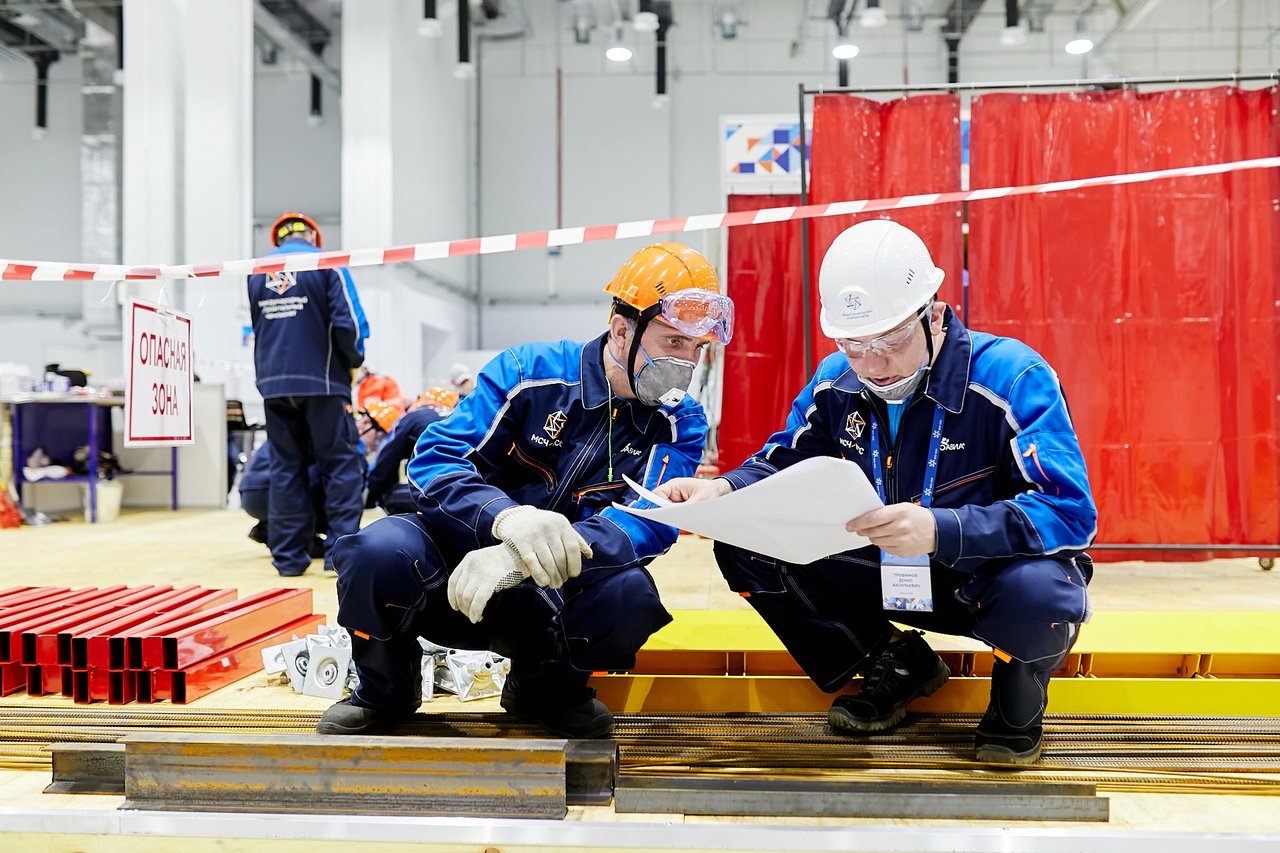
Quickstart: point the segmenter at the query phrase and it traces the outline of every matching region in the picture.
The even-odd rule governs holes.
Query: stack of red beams
[[[120,585],[104,588],[16,587],[0,591],[0,696],[24,689],[33,696],[60,693],[84,704],[105,700],[112,704],[169,700],[178,705],[186,703],[262,669],[261,649],[316,632],[326,618],[312,613],[311,589],[270,589],[239,600],[235,589],[157,586],[130,587]]]

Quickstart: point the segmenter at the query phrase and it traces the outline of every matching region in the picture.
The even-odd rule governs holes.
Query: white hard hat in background
[[[450,383],[456,386],[468,380],[473,379],[472,371],[464,364],[459,362],[454,364],[450,369],[449,379]]]
[[[857,223],[838,235],[824,257],[819,271],[819,287],[821,302],[820,325],[824,334],[833,338],[851,338],[877,335],[892,329],[916,313],[938,291],[945,273],[935,266],[924,243],[914,232],[895,222],[877,219]]]

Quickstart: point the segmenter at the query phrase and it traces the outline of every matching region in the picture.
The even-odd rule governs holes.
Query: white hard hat
[[[459,362],[452,365],[450,369],[449,380],[452,384],[458,385],[474,378],[469,368],[464,364]]]
[[[836,237],[823,259],[819,274],[819,289],[821,301],[820,325],[824,334],[832,338],[850,338],[877,335],[890,330],[919,311],[939,289],[945,272],[934,265],[923,242],[914,232],[895,222],[877,219],[856,223]]]

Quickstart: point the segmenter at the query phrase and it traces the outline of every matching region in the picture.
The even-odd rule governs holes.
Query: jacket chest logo
[[[860,413],[855,412],[847,416],[845,427],[845,431],[855,441],[861,437],[865,428],[866,423]]]
[[[944,436],[941,438],[940,445],[940,451],[965,450],[965,442],[952,442]]]
[[[279,295],[283,295],[288,290],[296,285],[296,272],[290,271],[282,271],[269,274],[264,285],[269,289]]]
[[[548,416],[545,424],[542,430],[552,439],[558,438],[561,432],[567,423],[567,418],[563,411],[556,411]]]

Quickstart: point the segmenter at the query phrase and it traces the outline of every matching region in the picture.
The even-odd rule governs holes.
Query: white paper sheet
[[[824,557],[870,544],[866,538],[844,530],[846,521],[883,505],[864,473],[854,462],[830,457],[814,457],[800,462],[751,485],[713,500],[673,504],[627,478],[627,483],[643,498],[660,506],[643,510],[615,503],[623,511],[796,564],[805,564]]]

